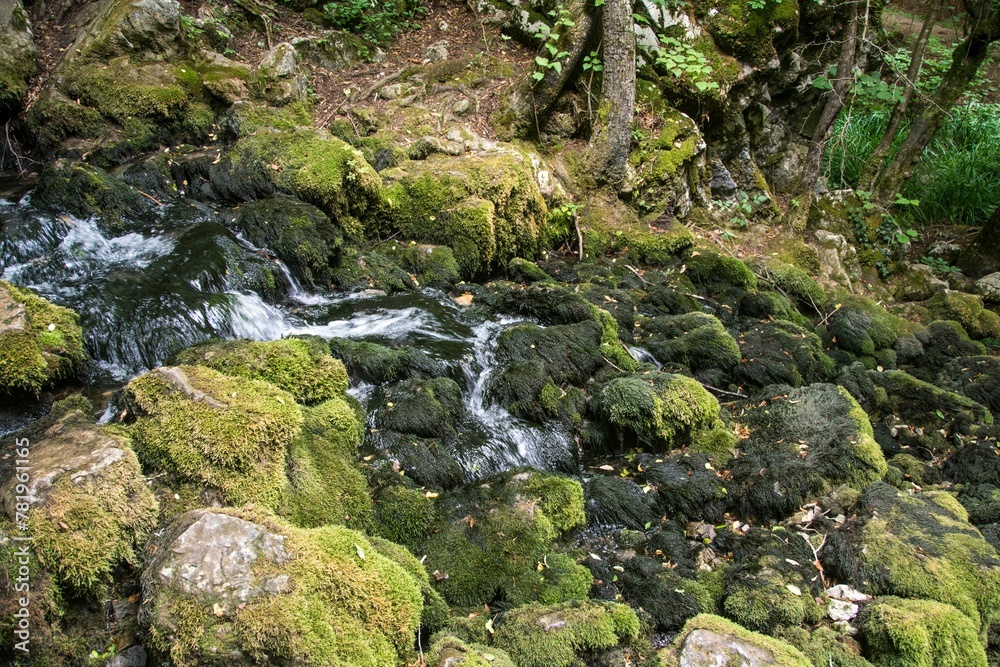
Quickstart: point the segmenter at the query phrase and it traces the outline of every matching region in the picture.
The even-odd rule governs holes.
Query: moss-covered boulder
[[[357,240],[363,236],[364,228],[361,220],[368,218],[381,209],[385,203],[381,179],[359,151],[345,142],[322,131],[305,128],[280,131],[265,128],[250,136],[240,140],[218,166],[212,177],[213,185],[238,195],[242,189],[237,182],[246,172],[265,179],[280,191],[292,195],[319,208],[343,231],[347,238]]]
[[[405,380],[386,392],[384,406],[376,413],[375,422],[378,428],[431,438],[453,436],[457,433],[457,427],[465,412],[461,389],[457,383],[449,378],[441,377],[427,380],[419,379]]]
[[[823,592],[811,546],[802,536],[781,528],[771,531],[755,528],[738,542],[733,554],[733,565],[726,572],[722,607],[724,614],[750,630],[771,634],[780,628],[796,628],[804,623],[815,624],[825,615],[825,608],[815,600]]]
[[[343,527],[328,526],[306,530],[295,528],[266,514],[249,511],[199,510],[179,516],[161,532],[149,552],[142,577],[143,599],[139,617],[150,633],[147,647],[179,666],[220,663],[239,665],[294,663],[308,665],[371,667],[401,663],[410,658],[423,606],[419,577],[414,577],[412,561],[400,562],[361,534]]]
[[[495,636],[495,645],[505,650],[519,667],[570,667],[594,655],[637,637],[639,632],[639,621],[633,609],[621,604],[584,601],[578,601],[549,606],[530,604],[507,613],[497,628]]]
[[[740,346],[716,317],[705,313],[696,312],[682,315],[656,317],[640,323],[642,334],[637,341],[649,350],[659,362],[681,364],[696,373],[713,370],[727,374],[741,361]]]
[[[328,524],[343,524],[360,529],[370,527],[372,519],[372,504],[365,477],[357,466],[358,450],[364,435],[364,424],[352,406],[341,397],[333,397],[318,405],[303,409],[303,427],[288,449],[287,464],[288,485],[281,513],[300,527],[316,527]]]
[[[763,283],[781,291],[791,298],[797,300],[799,304],[813,311],[818,311],[821,305],[825,302],[827,297],[824,291],[810,276],[805,270],[784,262],[774,257],[756,258],[748,263],[750,267]]]
[[[585,524],[583,491],[579,483],[571,479],[534,472],[522,472],[493,478],[478,486],[467,487],[439,500],[440,521],[425,547],[427,569],[436,572],[436,586],[448,602],[461,606],[476,606],[501,598],[516,604],[544,597],[560,597],[564,600],[585,598],[591,581],[584,567],[564,562],[558,568],[546,566],[546,557],[560,534]]]
[[[832,297],[837,302],[834,313],[828,319],[828,331],[832,341],[839,348],[863,357],[873,357],[876,351],[892,347],[898,338],[900,327],[900,319],[872,301],[852,295],[839,294]]]
[[[749,267],[739,259],[710,250],[700,249],[691,253],[693,254],[685,262],[686,274],[695,284],[703,287],[713,292],[721,292],[733,287],[749,290],[757,289],[757,277]]]
[[[684,439],[697,431],[714,427],[719,419],[719,402],[698,382],[688,377],[655,371],[612,379],[594,391],[590,407],[609,431],[609,446],[624,449],[639,446],[654,451],[664,451],[684,443]]]
[[[952,495],[941,490],[913,495],[902,493],[883,483],[878,483],[866,490],[857,509],[858,517],[829,539],[830,559],[826,566],[842,581],[850,581],[861,590],[873,595],[889,595],[933,600],[956,608],[970,620],[977,631],[986,628],[1000,616],[1000,558],[975,527],[968,523],[966,511]]]
[[[729,490],[737,507],[744,516],[775,519],[788,516],[811,496],[844,483],[860,492],[885,475],[887,466],[866,413],[845,389],[831,384],[816,384],[797,389],[771,387],[768,398],[744,407],[738,419],[749,428],[749,438],[739,444],[740,454],[730,464],[732,479]]]
[[[252,503],[271,509],[280,507],[287,482],[285,471],[287,450],[301,429],[303,416],[292,395],[267,382],[224,375],[209,368],[196,366],[161,367],[133,380],[124,388],[123,397],[135,449],[146,468],[167,472],[179,479],[215,490],[224,502],[236,505]]]
[[[828,380],[833,376],[836,366],[834,360],[824,353],[821,338],[803,327],[790,322],[778,320],[774,322],[760,322],[739,335],[738,340],[742,353],[742,361],[734,371],[735,381],[763,387],[770,384],[783,384],[795,387]]]
[[[466,642],[450,634],[443,632],[433,637],[426,658],[428,667],[518,667],[502,649],[473,642]]]
[[[461,274],[465,279],[481,276],[503,267],[514,257],[534,258],[546,229],[548,212],[528,159],[515,152],[503,152],[494,155],[453,158],[433,156],[427,160],[406,162],[399,167],[383,172],[389,209],[383,229],[373,230],[386,235],[397,232],[404,238],[449,246],[454,253]]]
[[[0,472],[4,512],[19,525],[26,518],[27,525],[22,530],[33,538],[32,551],[37,555],[38,563],[71,592],[100,594],[111,582],[112,572],[120,565],[138,565],[138,553],[156,522],[159,506],[147,486],[137,458],[126,437],[107,428],[95,425],[90,415],[92,408],[86,400],[78,396],[56,403],[49,414],[5,443]]]
[[[878,667],[984,667],[989,663],[975,623],[951,605],[927,600],[905,599],[891,596],[876,599],[866,607],[859,621],[872,663]]]
[[[173,363],[180,365],[193,365],[204,366],[228,375],[253,380],[266,381],[290,393],[297,402],[308,405],[319,403],[344,394],[348,386],[347,373],[342,362],[328,354],[323,343],[297,339],[264,342],[241,340],[206,342],[187,349],[174,356]]]
[[[439,376],[444,373],[443,365],[418,349],[412,348],[393,349],[376,343],[347,339],[335,338],[328,341],[333,356],[343,361],[350,376],[357,381],[379,384],[384,384],[411,378],[430,378]]]
[[[96,217],[101,225],[112,232],[119,232],[126,229],[151,208],[151,203],[122,180],[97,167],[86,164],[58,160],[44,167],[32,195],[32,203],[59,213],[68,213],[79,218]]]
[[[938,384],[948,389],[962,394],[981,404],[994,413],[1000,413],[1000,358],[992,356],[976,356],[972,357],[959,357],[949,362],[941,372]]]
[[[4,47],[0,52],[0,119],[6,120],[20,109],[27,91],[27,81],[37,70],[37,51],[34,44],[31,24],[21,0],[6,1],[0,8],[0,43]]]
[[[461,281],[461,275],[453,251],[448,246],[411,243],[405,244],[390,242],[380,247],[381,251],[398,262],[400,266],[413,275],[418,286],[446,289]]]
[[[86,359],[82,332],[77,322],[77,315],[71,310],[53,304],[28,290],[0,280],[0,393],[25,392],[36,394],[42,389],[81,370]]]
[[[331,281],[332,271],[340,262],[343,234],[322,211],[315,207],[287,197],[277,197],[243,204],[236,211],[231,225],[254,245],[265,248],[275,253],[301,282],[308,287],[328,287]]]
[[[941,291],[925,303],[934,320],[953,320],[959,322],[973,339],[994,338],[1000,338],[1000,313],[984,308],[981,296],[953,291]]]
[[[459,486],[465,479],[465,473],[449,446],[451,438],[427,438],[408,433],[401,433],[389,430],[377,430],[372,433],[373,443],[413,481],[422,486],[437,489],[450,489]]]
[[[738,664],[758,666],[791,667],[812,667],[812,663],[797,649],[788,643],[751,631],[723,618],[709,614],[702,614],[689,620],[670,647],[660,652],[667,665],[683,665],[691,667],[714,667],[718,665]]]

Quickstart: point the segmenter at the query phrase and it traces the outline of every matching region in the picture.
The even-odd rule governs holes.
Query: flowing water
[[[364,339],[396,347],[416,347],[442,363],[448,375],[465,387],[466,417],[452,448],[471,479],[524,464],[547,469],[571,469],[576,445],[557,426],[532,424],[516,418],[489,399],[489,384],[496,367],[494,352],[498,335],[520,319],[475,320],[445,294],[427,290],[390,295],[378,292],[316,294],[305,291],[287,266],[226,228],[224,212],[202,204],[183,201],[162,207],[138,230],[112,232],[96,221],[49,215],[33,209],[27,196],[18,202],[0,201],[0,269],[3,279],[32,289],[54,302],[78,311],[98,380],[117,384],[165,362],[176,351],[213,337],[270,340],[292,335]],[[350,391],[374,412],[380,408],[381,388],[361,384]]]

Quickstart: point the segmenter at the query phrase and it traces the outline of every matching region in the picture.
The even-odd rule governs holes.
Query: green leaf
[[[539,66],[544,67],[548,67],[550,62],[548,59],[541,56],[536,56],[535,61]]]
[[[694,83],[696,84],[695,85],[698,90],[702,92],[706,91],[708,89],[709,85],[707,82],[703,81],[698,81]]]
[[[556,72],[561,74],[562,67],[562,63],[557,61],[551,64],[551,68],[555,70]]]
[[[910,238],[905,234],[901,232],[898,232],[895,237],[898,244],[904,245],[910,243]]]
[[[361,560],[365,560],[366,557],[365,552],[361,546],[355,543],[355,548],[358,556]]]
[[[536,81],[540,81],[544,78],[544,74],[536,71],[532,74],[532,78]]]

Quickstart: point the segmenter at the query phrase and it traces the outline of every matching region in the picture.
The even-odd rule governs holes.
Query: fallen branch
[[[574,223],[577,236],[578,240],[578,257],[579,261],[583,261],[584,257],[584,251],[583,238],[582,231],[579,224],[579,216],[574,213]]]
[[[396,72],[376,81],[376,82],[365,91],[359,99],[363,101],[378,91],[387,84],[400,78],[408,68],[404,67]]]
[[[624,266],[640,279],[641,282],[646,285],[652,286],[652,284],[643,278],[643,277],[635,268],[631,266],[626,264]]]
[[[740,392],[733,392],[702,383],[702,386],[709,390],[720,394],[734,397],[739,398],[749,398],[749,396],[744,394]]]

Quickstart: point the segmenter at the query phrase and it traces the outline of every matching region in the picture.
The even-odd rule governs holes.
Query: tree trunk
[[[854,80],[854,69],[856,58],[859,17],[858,0],[848,0],[848,14],[843,43],[838,61],[836,78],[813,135],[810,147],[803,165],[799,189],[811,195],[813,188],[819,177],[822,165],[823,153],[832,133],[836,119],[844,105]]]
[[[928,4],[928,12],[917,38],[912,52],[910,64],[905,79],[905,90],[902,98],[893,108],[887,127],[876,148],[866,162],[859,183],[859,188],[870,191],[874,189],[882,172],[883,164],[895,138],[902,120],[904,118],[910,102],[916,91],[916,86],[927,45],[938,15],[943,4],[943,0],[932,0]]]
[[[603,6],[603,73],[602,100],[592,141],[593,161],[596,179],[613,187],[621,185],[624,180],[631,142],[635,103],[636,80],[635,42],[631,4],[628,0],[607,0]]]
[[[962,251],[957,263],[958,267],[970,278],[977,279],[1000,270],[1000,206],[998,206],[990,218],[976,235],[972,242]]]
[[[889,201],[898,191],[903,181],[911,175],[914,166],[952,108],[968,87],[988,53],[989,44],[995,39],[991,31],[972,32],[954,51],[951,67],[943,77],[933,99],[924,109],[913,125],[897,153],[885,168],[883,178],[876,192],[876,199],[883,203]]]

